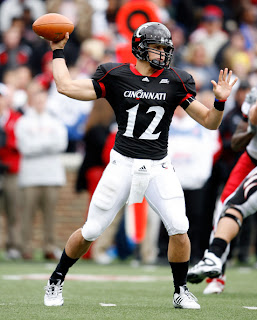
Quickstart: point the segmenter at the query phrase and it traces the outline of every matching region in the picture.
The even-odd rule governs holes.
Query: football
[[[65,33],[67,32],[72,33],[74,29],[74,26],[72,22],[66,17],[60,14],[54,13],[49,13],[44,15],[43,15],[36,20],[33,24],[32,27],[34,32],[39,36],[44,39],[51,41],[57,42],[61,40],[65,37]]]

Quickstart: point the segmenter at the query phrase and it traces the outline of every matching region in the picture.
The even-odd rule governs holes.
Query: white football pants
[[[127,202],[132,193],[132,199],[137,198],[138,193],[142,192],[141,196],[145,196],[147,201],[152,208],[160,217],[169,235],[183,234],[187,232],[189,227],[188,217],[186,217],[184,196],[182,188],[168,157],[161,160],[137,159],[126,157],[112,149],[110,156],[110,161],[103,174],[93,195],[89,208],[88,218],[82,229],[83,238],[89,241],[93,241],[97,239],[112,222],[119,211]],[[132,192],[132,178],[135,187]]]

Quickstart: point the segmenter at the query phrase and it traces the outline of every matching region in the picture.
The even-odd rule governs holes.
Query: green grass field
[[[69,277],[65,282],[63,293],[64,297],[64,307],[47,307],[43,306],[44,287],[47,281],[45,280],[50,274],[56,265],[38,261],[32,262],[8,262],[1,259],[0,264],[0,320],[39,320],[43,319],[52,320],[59,319],[66,320],[98,320],[102,319],[119,320],[146,320],[151,319],[166,320],[190,320],[213,319],[222,320],[228,319],[257,320],[257,309],[245,309],[244,307],[257,307],[257,270],[252,268],[229,268],[227,272],[227,284],[224,292],[220,295],[211,295],[207,296],[202,294],[205,283],[194,285],[188,284],[189,289],[197,296],[201,306],[201,310],[182,310],[174,309],[172,305],[172,295],[173,291],[170,270],[169,266],[143,267],[145,266],[131,267],[129,263],[120,264],[116,263],[109,266],[100,266],[88,261],[80,261],[70,270]],[[103,306],[101,304],[114,304],[117,306]],[[79,276],[83,279],[78,280]]]

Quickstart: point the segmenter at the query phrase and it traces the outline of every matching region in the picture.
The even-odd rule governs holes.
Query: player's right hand
[[[68,31],[65,35],[64,39],[63,39],[60,41],[56,42],[50,41],[50,46],[52,50],[53,51],[57,49],[64,49],[65,46],[69,38],[69,34]]]

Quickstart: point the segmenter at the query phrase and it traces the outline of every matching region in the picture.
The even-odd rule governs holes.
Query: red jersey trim
[[[181,78],[173,68],[170,68],[178,77],[182,83],[184,88],[186,92],[188,92],[184,83],[182,79]]]
[[[102,82],[98,81],[98,82],[100,86],[102,91],[102,95],[101,96],[103,99],[106,95],[106,90],[105,86]]]
[[[185,85],[182,79],[181,78],[173,68],[170,68],[178,77],[182,83],[183,86],[186,92],[188,92],[188,90],[187,90]],[[193,95],[189,93],[181,100],[180,105],[187,99],[192,96],[193,96]]]
[[[180,105],[187,99],[193,96],[193,95],[189,93],[180,101],[179,105]]]
[[[139,73],[134,64],[130,64],[130,68],[131,72],[135,74],[135,75],[144,76],[140,73]],[[164,69],[162,69],[154,71],[155,72],[151,75],[147,77],[157,77],[162,73]]]
[[[107,72],[106,73],[103,77],[98,80],[97,81],[100,86],[102,91],[102,96],[100,97],[104,98],[106,95],[106,90],[105,85],[100,81],[105,78],[105,76],[113,70],[122,66],[126,64],[125,62],[124,64],[117,66],[111,69]]]
[[[250,171],[256,167],[256,165],[251,159],[246,150],[240,157],[236,164],[232,170],[220,197],[221,202],[224,203],[228,196],[230,196],[236,189],[239,185],[250,172]]]

